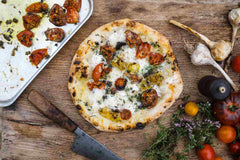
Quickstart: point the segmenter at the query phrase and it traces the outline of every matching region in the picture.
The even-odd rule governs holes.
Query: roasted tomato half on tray
[[[58,4],[54,4],[50,11],[49,16],[49,18],[50,22],[57,26],[62,26],[66,24],[66,15],[63,8],[59,5]]]
[[[81,0],[65,0],[64,5],[63,4],[64,8],[68,9],[66,8],[70,7],[73,7],[79,12],[81,8]]]
[[[38,15],[32,14],[28,14],[24,16],[23,17],[23,23],[26,30],[30,30],[34,28],[38,27],[39,23],[40,25],[41,17]]]
[[[40,63],[43,59],[44,58],[48,55],[48,49],[40,49],[33,51],[29,57],[31,63],[36,66]]]
[[[67,15],[66,13],[67,17],[67,23],[78,23],[79,21],[79,14],[75,8],[73,7],[68,7],[67,10]]]
[[[34,37],[34,33],[28,30],[25,30],[17,34],[17,38],[21,44],[27,47],[33,46],[32,45],[32,38]]]
[[[47,29],[49,30],[45,31],[45,34],[48,40],[58,42],[60,42],[64,39],[65,35],[64,30],[60,28],[50,28],[52,29]]]
[[[47,12],[48,10],[48,5],[46,3],[36,2],[37,3],[33,3],[26,8],[25,11],[29,13],[36,13]]]

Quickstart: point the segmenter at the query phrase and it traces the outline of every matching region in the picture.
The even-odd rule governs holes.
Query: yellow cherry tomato
[[[186,111],[184,112],[190,116],[195,116],[198,112],[199,109],[196,103],[192,102],[188,102],[185,106],[184,110]]]

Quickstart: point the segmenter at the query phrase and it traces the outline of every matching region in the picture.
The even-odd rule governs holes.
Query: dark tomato
[[[48,9],[48,5],[46,3],[36,2],[37,3],[33,3],[26,8],[25,11],[29,13],[37,13],[46,12]]]
[[[149,63],[152,65],[158,65],[162,63],[163,61],[164,63],[164,58],[161,54],[152,52],[150,52],[149,55]]]
[[[66,24],[66,15],[63,8],[59,5],[58,4],[54,4],[50,11],[49,16],[49,18],[50,22],[57,26],[62,26]]]
[[[64,39],[65,35],[64,30],[60,28],[50,28],[52,29],[48,29],[45,33],[45,34],[48,40],[49,39],[51,41],[60,42]]]
[[[36,66],[40,63],[43,59],[44,58],[48,55],[48,50],[46,49],[39,49],[34,51],[33,51],[29,57],[31,63]]]
[[[232,143],[229,145],[229,149],[232,155],[236,155],[236,154],[240,153],[240,143],[238,142],[234,142],[236,143]]]
[[[17,34],[17,38],[21,44],[27,47],[33,46],[32,45],[32,38],[34,37],[34,33],[30,31],[26,30],[23,31]]]
[[[23,24],[26,30],[30,30],[36,27],[38,27],[39,23],[40,25],[41,17],[39,15],[29,14],[26,15],[22,17],[23,19]]]
[[[157,93],[155,89],[149,89],[145,91],[141,94],[141,101],[143,105],[143,107],[153,108],[157,103],[158,99],[158,97]]]
[[[67,9],[69,7],[73,7],[79,12],[81,8],[81,0],[65,0],[63,7]]]
[[[132,115],[131,111],[127,109],[123,109],[120,113],[121,119],[126,120],[130,119]]]
[[[151,45],[146,42],[142,42],[144,43],[141,43],[138,47],[136,54],[137,59],[138,58],[142,58],[141,59],[146,57],[150,51],[151,47]]]
[[[101,89],[105,89],[105,82],[99,82],[101,81],[97,82],[88,82],[87,84],[90,91],[91,91],[95,88]]]
[[[112,58],[112,57],[114,50],[110,45],[104,45],[100,47],[100,51],[102,55],[103,55],[107,62],[109,62]]]
[[[239,55],[235,57],[232,62],[232,67],[235,72],[240,73],[240,55]]]
[[[115,82],[115,86],[117,90],[124,90],[125,87],[127,83],[127,80],[123,78],[118,78]]]
[[[103,63],[99,63],[94,69],[92,75],[94,81],[97,82],[98,82],[101,76],[103,69]]]
[[[125,30],[126,37],[126,41],[130,48],[131,47],[135,47],[139,46],[142,42],[142,41],[139,35],[134,32],[133,32],[129,30],[127,30],[126,32]]]
[[[72,7],[68,7],[67,10],[67,15],[66,13],[67,19],[67,23],[78,23],[79,21],[79,14],[76,9],[77,8]]]
[[[214,160],[215,158],[215,152],[211,145],[207,144],[204,144],[204,147],[201,149],[200,149],[197,151],[198,157],[200,160]]]
[[[229,97],[228,96],[225,100],[219,101],[214,102],[213,108],[214,114],[215,117],[223,124],[230,125],[234,125],[238,123],[240,119],[240,93],[236,93],[232,92]]]

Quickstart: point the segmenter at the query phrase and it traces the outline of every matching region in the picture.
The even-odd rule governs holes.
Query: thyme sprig
[[[151,160],[170,160],[168,159],[184,160],[188,159],[187,154],[193,149],[201,148],[204,143],[212,144],[213,136],[215,135],[216,131],[220,126],[220,122],[216,120],[213,115],[212,108],[212,104],[208,102],[198,103],[199,111],[198,115],[191,119],[186,118],[184,112],[184,106],[180,105],[176,113],[172,115],[171,123],[170,128],[167,128],[159,122],[159,129],[157,132],[157,136],[152,145],[151,145],[144,151],[143,156],[144,157]],[[179,140],[184,140],[184,149],[180,152],[174,152],[174,150],[177,146]]]

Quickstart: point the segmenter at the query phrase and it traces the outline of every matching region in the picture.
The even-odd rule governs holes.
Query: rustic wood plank
[[[143,1],[134,0],[94,0],[94,12],[92,16],[89,20],[76,34],[47,66],[37,77],[12,106],[3,109],[2,118],[3,118],[2,133],[2,147],[0,155],[3,159],[25,160],[66,159],[85,159],[82,157],[72,152],[70,147],[74,140],[75,135],[61,128],[45,117],[34,108],[27,100],[27,94],[33,89],[37,90],[57,106],[85,131],[105,145],[114,152],[124,159],[134,160],[140,159],[142,151],[146,148],[156,136],[157,121],[152,122],[143,130],[136,130],[120,133],[107,133],[99,132],[80,116],[74,106],[67,88],[68,73],[72,58],[79,45],[93,30],[102,25],[114,20],[128,17],[148,25],[162,33],[168,37],[172,43],[173,50],[178,60],[180,69],[185,87],[181,97],[187,95],[191,95],[189,100],[194,101],[207,100],[197,91],[197,84],[201,77],[207,75],[211,75],[215,69],[210,66],[199,67],[191,65],[189,57],[183,50],[183,40],[193,43],[199,42],[198,39],[186,32],[168,23],[168,19],[174,19],[186,24],[206,35],[213,40],[220,40],[218,39],[230,40],[231,32],[231,27],[227,21],[226,17],[229,10],[237,7],[238,1],[234,0],[150,0]],[[227,146],[216,140],[215,150],[217,155],[225,159],[230,159]],[[166,119],[162,123],[168,126],[169,122],[169,118],[176,109],[177,105],[183,103],[179,99],[159,120]],[[230,70],[229,75],[233,78],[235,82],[239,82],[239,76]],[[238,54],[239,47],[239,40],[237,40],[234,50],[234,55]],[[195,151],[191,151],[189,159],[197,159]],[[144,137],[148,133],[149,140]],[[217,71],[214,75],[221,76]]]

